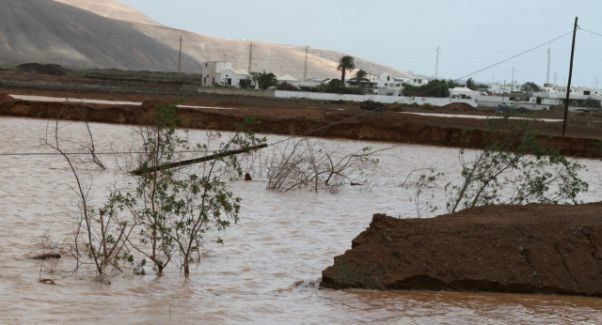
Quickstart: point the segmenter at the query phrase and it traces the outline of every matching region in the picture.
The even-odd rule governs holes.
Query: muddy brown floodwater
[[[70,188],[71,174],[65,163],[56,156],[0,156],[0,324],[41,323],[174,323],[178,324],[219,323],[343,323],[372,322],[402,324],[432,323],[451,324],[602,324],[602,300],[578,297],[461,293],[344,291],[320,290],[318,284],[322,270],[332,264],[333,258],[350,248],[352,239],[369,225],[372,215],[377,212],[406,217],[416,217],[414,203],[409,200],[413,192],[398,186],[409,172],[421,167],[435,167],[449,172],[446,181],[458,178],[457,149],[423,146],[397,145],[380,155],[381,164],[366,187],[345,188],[339,194],[300,192],[281,194],[265,191],[265,176],[253,169],[254,182],[234,182],[231,189],[243,199],[241,222],[223,234],[225,246],[208,245],[203,253],[202,262],[192,268],[191,280],[185,281],[176,267],[170,268],[164,277],[120,275],[113,278],[110,285],[94,281],[84,272],[72,275],[72,261],[65,257],[44,276],[54,280],[56,285],[38,284],[39,262],[26,258],[39,251],[44,236],[60,244],[71,241],[78,202]],[[41,120],[0,118],[0,152],[51,152],[40,146],[48,122]],[[94,176],[93,201],[102,201],[101,193],[115,185],[128,186],[132,179],[116,170],[127,165],[127,160],[104,156],[110,171],[102,173],[90,165],[80,171],[87,176]],[[132,148],[135,128],[127,126],[92,124],[99,150]],[[602,162],[582,159],[588,169],[583,175],[590,183],[591,191],[581,199],[590,202],[598,200],[602,189]],[[324,141],[330,145],[354,151],[368,145],[385,148],[392,145],[349,141]],[[80,123],[65,122],[61,132],[77,137],[85,132]],[[206,134],[201,131],[190,131],[191,138],[202,141]],[[436,196],[434,202],[442,202],[442,197]]]

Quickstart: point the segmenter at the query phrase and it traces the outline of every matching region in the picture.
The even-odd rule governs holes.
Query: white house
[[[480,91],[475,91],[470,89],[466,87],[458,87],[450,89],[450,94],[451,98],[455,98],[474,99],[478,99],[481,95]]]
[[[298,86],[300,85],[300,81],[292,76],[287,74],[287,75],[277,77],[278,82],[282,84],[283,83],[292,84],[290,85]]]
[[[323,79],[312,79],[301,81],[299,83],[299,87],[308,88],[314,88],[324,84],[328,84],[333,79],[329,78],[325,78]]]
[[[250,74],[244,70],[235,70],[232,66],[232,62],[219,62],[215,61],[213,62],[203,62],[201,69],[201,79],[202,77],[201,85],[204,87],[209,87],[214,85],[218,85],[236,87],[241,87],[241,81],[250,82]]]
[[[418,77],[412,77],[410,78],[395,78],[396,81],[399,81],[403,83],[401,84],[408,84],[415,87],[419,87],[423,86],[428,85],[429,81],[429,80],[424,78]]]
[[[602,96],[600,95],[600,91],[580,88],[576,88],[571,90],[569,105],[574,108],[583,107],[600,109],[602,106]],[[566,98],[566,92],[539,92],[534,94],[530,99],[531,104],[532,103],[555,106],[560,106],[565,104]]]
[[[400,96],[401,92],[403,88],[403,82],[400,80],[398,80],[387,73],[383,73],[378,77],[373,79],[372,83],[374,86],[374,93],[378,95],[395,96]]]

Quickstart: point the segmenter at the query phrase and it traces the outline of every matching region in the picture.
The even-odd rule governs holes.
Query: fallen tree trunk
[[[131,174],[139,176],[145,174],[158,171],[171,169],[175,168],[199,163],[218,159],[236,155],[255,151],[269,147],[267,144],[261,144],[263,145],[254,146],[240,149],[227,151],[216,154],[194,159],[187,160],[176,162],[164,164],[158,166],[150,167],[142,167],[130,172]]]
[[[401,220],[382,215],[375,215],[370,227],[353,241],[353,248],[335,259],[334,265],[323,272],[322,287],[338,289],[357,288],[387,290],[437,290],[584,295],[602,297],[602,203],[575,206],[541,205],[517,206],[492,206],[463,211],[457,214],[430,219]]]

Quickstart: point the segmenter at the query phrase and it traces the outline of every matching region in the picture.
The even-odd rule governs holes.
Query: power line
[[[90,154],[99,155],[121,155],[140,154],[144,154],[148,152],[140,151],[118,151],[116,152],[64,152],[65,155],[75,156],[80,155],[92,155]],[[63,153],[55,152],[22,152],[20,153],[0,153],[0,156],[50,156],[63,155]],[[207,151],[193,150],[183,151],[174,151],[174,153],[207,153]]]
[[[570,31],[570,32],[564,34],[534,47],[527,50],[519,53],[508,58],[497,62],[488,66],[456,79],[458,81],[495,67],[513,60],[517,58],[532,52],[546,46],[567,36],[572,34],[574,32]]]
[[[588,30],[581,27],[577,27],[580,28],[578,29],[588,33],[601,37],[602,37],[602,33],[599,33]]]

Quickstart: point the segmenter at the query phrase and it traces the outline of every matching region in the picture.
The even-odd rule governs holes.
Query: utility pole
[[[177,71],[179,75],[181,73],[182,61],[182,57],[183,41],[182,36],[180,36],[179,41],[179,49],[177,65]]]
[[[515,77],[516,67],[512,67],[512,74],[511,89],[511,93],[514,92],[515,86]]]
[[[576,39],[578,27],[578,17],[576,17],[574,25],[572,45],[570,65],[566,97],[564,117],[563,127],[562,132],[562,136],[565,136],[566,134],[567,125],[570,102],[570,97],[572,81],[572,77],[574,64],[574,57],[575,53]]]
[[[304,70],[303,79],[304,81],[308,79],[308,62],[309,46],[306,46],[305,49],[305,55]]]
[[[547,63],[547,69],[546,84],[548,84],[550,83],[550,79],[551,61],[551,48],[548,48],[547,55],[548,58]]]
[[[440,59],[441,49],[442,48],[438,47],[436,49],[436,57],[435,74],[435,78],[438,79],[439,75],[439,65]]]
[[[250,42],[249,49],[249,55],[248,72],[250,73],[252,72],[253,56],[253,49],[254,47],[253,42]]]

